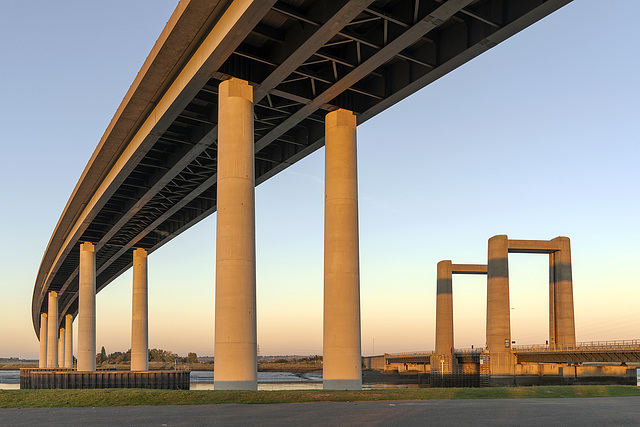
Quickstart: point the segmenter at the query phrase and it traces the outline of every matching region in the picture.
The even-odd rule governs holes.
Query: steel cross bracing
[[[32,308],[34,328],[39,333],[40,312],[47,311],[47,291],[59,291],[60,318],[77,312],[79,245],[85,241],[96,243],[97,291],[103,288],[131,266],[133,247],[141,247],[151,252],[216,211],[217,117],[217,90],[219,82],[231,76],[247,80],[254,86],[254,125],[256,185],[263,182],[324,145],[324,114],[339,107],[354,111],[360,124],[572,0],[234,0],[204,0],[181,2],[128,93],[72,195],[47,248],[35,285]],[[209,38],[217,42],[196,70],[185,78],[201,51],[210,47]],[[223,36],[210,38],[221,26],[225,29]],[[180,86],[180,95],[171,98],[174,86]],[[123,119],[131,111],[132,120]]]

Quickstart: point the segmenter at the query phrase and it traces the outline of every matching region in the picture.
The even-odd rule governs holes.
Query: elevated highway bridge
[[[220,83],[232,79],[248,82],[252,90],[252,135],[256,186],[325,145],[325,115],[338,110],[352,111],[359,125],[568,3],[566,0],[181,0],[120,105],[76,185],[47,245],[36,279],[32,302],[32,315],[35,332],[40,336],[42,316],[49,310],[47,294],[56,293],[60,328],[66,316],[76,317],[79,309],[80,248],[84,241],[95,245],[95,287],[98,292],[133,265],[134,248],[151,253],[217,210],[219,198],[218,133],[226,123],[220,123]],[[438,108],[436,99],[428,108]]]

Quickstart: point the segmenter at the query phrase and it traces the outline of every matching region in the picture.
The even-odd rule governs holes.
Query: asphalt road
[[[266,404],[246,405],[232,404],[189,406],[70,408],[0,409],[0,426],[31,426],[35,425],[58,426],[81,425],[92,426],[181,426],[204,425],[227,426],[270,426],[293,425],[316,426],[342,426],[365,425],[394,426],[433,425],[442,426],[485,425],[551,426],[556,425],[569,426],[640,425],[640,397],[615,397],[611,398],[573,398],[416,401],[339,403],[324,402],[293,404]]]

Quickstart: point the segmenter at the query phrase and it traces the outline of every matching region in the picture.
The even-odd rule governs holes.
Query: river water
[[[19,389],[19,385],[20,371],[18,370],[0,370],[0,388],[5,390],[10,389]]]
[[[302,373],[280,372],[258,372],[258,390],[299,390],[322,389],[322,373]],[[191,390],[213,390],[214,371],[191,371]]]

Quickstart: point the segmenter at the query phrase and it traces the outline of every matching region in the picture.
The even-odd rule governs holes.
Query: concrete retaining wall
[[[137,388],[160,389],[175,389],[190,390],[190,371],[145,371],[141,372],[119,371],[103,371],[81,372],[66,370],[25,369],[21,370],[20,389],[88,389],[111,388]]]

